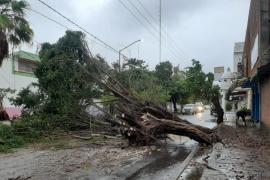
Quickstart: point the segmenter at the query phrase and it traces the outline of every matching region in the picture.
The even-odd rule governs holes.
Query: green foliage
[[[0,50],[1,48],[0,55],[0,66],[1,66],[3,59],[8,56],[9,52],[9,44],[17,46],[18,44],[26,42],[26,43],[30,42],[33,36],[33,32],[28,22],[24,17],[25,15],[24,10],[28,7],[28,3],[26,1],[8,0],[2,0],[0,3],[0,11],[1,9],[0,18]]]
[[[26,87],[28,88],[24,88],[18,93],[16,98],[10,98],[11,102],[12,100],[13,105],[17,106],[21,106],[24,110],[25,112],[29,113],[33,113],[33,112],[38,110],[39,108],[37,107],[41,104],[43,97],[41,96],[43,95],[38,92],[34,92],[30,90],[30,87]]]
[[[246,107],[244,107],[240,109],[240,111],[244,111],[245,112],[249,115],[251,115],[251,110]]]
[[[163,85],[168,87],[171,82],[173,73],[173,64],[172,66],[171,62],[167,61],[165,62],[160,62],[157,66],[156,64],[155,71],[156,76]]]
[[[203,92],[206,78],[205,74],[202,70],[202,66],[199,61],[193,59],[192,62],[192,66],[187,68],[186,77],[188,78],[186,78],[188,89],[192,96],[194,102],[202,98],[203,98]]]
[[[9,88],[0,88],[0,111],[1,111],[3,104],[2,105],[3,101],[4,97],[5,97],[9,94],[12,94],[16,91]]]
[[[204,83],[202,87],[202,98],[203,96],[205,101],[206,100],[208,104],[211,100],[212,93],[219,93],[219,92],[219,88],[218,87],[215,87],[213,88],[214,75],[213,73],[209,73],[205,75],[205,79]],[[217,88],[218,88],[217,90],[216,88]]]
[[[232,109],[232,104],[229,102],[227,102],[226,105],[225,109],[226,107],[226,111],[231,111]]]
[[[0,88],[0,98],[2,98],[8,95],[8,94],[12,94],[16,91],[9,88]]]
[[[135,59],[129,59],[123,66],[123,68],[121,72],[117,74],[117,78],[124,86],[128,87],[133,94],[143,101],[149,101],[153,102],[157,104],[165,104],[170,98],[170,97],[166,89],[158,78],[156,72],[154,71],[155,72],[150,71],[144,61]]]
[[[14,122],[11,126],[3,125],[0,124],[0,152],[10,152],[13,148],[17,148],[27,144],[30,143],[38,141],[44,134],[48,135],[57,130],[57,126],[58,124],[58,129],[62,129],[61,125],[57,123],[55,116],[47,117],[43,117],[39,115],[25,115],[19,120]],[[50,119],[50,118],[54,118],[55,119]]]
[[[189,103],[190,97],[191,95],[189,91],[188,90],[188,85],[186,80],[179,80],[175,82],[177,83],[176,84],[175,86],[177,89],[176,88],[174,93],[178,93],[177,97],[178,96],[179,97],[177,101],[181,104],[183,104],[181,105]]]
[[[168,93],[166,93],[166,89],[160,85],[156,84],[152,81],[153,82],[148,82],[151,84],[146,84],[149,86],[143,90],[139,92],[137,92],[137,95],[141,100],[151,102],[158,104],[165,105],[167,101],[171,98],[170,97]]]
[[[17,148],[21,146],[25,143],[24,139],[20,136],[16,135],[13,130],[13,128],[6,125],[1,125],[0,123],[0,152],[8,152],[13,148]]]
[[[104,105],[108,105],[112,104],[119,99],[111,94],[105,94],[100,97],[100,98]]]
[[[188,67],[186,71],[181,71],[178,66],[174,67],[172,65],[169,61],[162,62],[155,67],[155,71],[150,71],[143,60],[130,59],[124,64],[121,72],[116,74],[117,79],[125,86],[129,88],[136,95],[141,99],[146,101],[150,101],[161,104],[164,104],[169,101],[172,101],[176,109],[176,103],[185,104],[191,101],[195,101],[199,99],[209,102],[211,98],[212,90],[212,86],[214,78],[212,73],[205,74],[202,70],[202,66],[199,61],[192,60],[192,66]]]
[[[31,123],[27,125],[37,131],[44,130],[48,128],[60,128],[68,131],[76,125],[80,115],[85,113],[86,108],[91,104],[94,98],[100,97],[102,92],[98,86],[93,81],[88,72],[96,69],[87,64],[90,60],[98,62],[98,65],[105,69],[109,67],[104,60],[99,56],[92,60],[89,56],[85,39],[85,35],[79,31],[67,31],[65,36],[61,37],[55,44],[44,43],[42,46],[39,54],[42,61],[39,63],[36,69],[35,74],[38,79],[38,83],[36,84],[38,91],[32,92],[29,88],[23,89],[13,101],[15,105],[23,107],[28,119],[25,123]],[[32,135],[32,129],[24,129],[31,132]],[[41,124],[42,126],[37,126],[37,124]]]
[[[67,31],[65,36],[59,39],[57,43],[53,44],[46,43],[41,46],[40,56],[42,60],[38,66],[35,73],[38,79],[38,86],[43,98],[42,101],[43,113],[47,115],[55,122],[64,123],[61,125],[67,129],[75,123],[73,122],[76,118],[76,114],[84,112],[87,106],[92,103],[93,98],[100,96],[100,91],[91,78],[86,72],[92,68],[85,65],[90,59],[87,49],[85,40],[85,36],[82,32],[76,31]],[[58,122],[60,118],[62,122]],[[101,59],[98,56],[97,60]],[[104,62],[102,62],[104,67],[105,67]]]
[[[200,99],[210,99],[212,94],[219,91],[212,87],[213,74],[205,74],[202,70],[202,66],[199,61],[193,60],[192,65],[186,71],[182,71],[177,67],[173,67],[169,61],[162,62],[156,66],[155,70],[151,71],[143,60],[131,59],[126,60],[119,73],[116,63],[114,69],[110,67],[101,56],[89,57],[84,33],[77,31],[67,31],[65,35],[54,44],[46,43],[43,44],[39,53],[41,60],[36,69],[35,74],[38,79],[37,87],[38,91],[32,92],[29,87],[24,89],[19,93],[17,98],[13,100],[14,104],[18,106],[22,106],[24,110],[28,110],[20,121],[12,125],[12,132],[15,136],[22,137],[25,142],[30,142],[36,140],[42,136],[58,129],[68,131],[74,129],[80,120],[84,118],[86,113],[86,108],[93,103],[93,98],[98,98],[108,102],[109,106],[111,101],[118,100],[112,93],[95,83],[93,76],[89,75],[89,72],[106,70],[111,75],[107,78],[116,78],[123,86],[127,88],[138,98],[143,101],[147,101],[164,105],[170,100],[175,104],[177,102],[182,104],[189,103],[191,96],[193,100]]]
[[[27,139],[32,140],[30,139],[35,139],[39,137],[44,133],[49,133],[53,131],[56,127],[54,124],[55,122],[51,121],[49,117],[45,117],[40,115],[25,115],[18,121],[12,124],[12,126],[16,134],[22,135],[26,137]]]

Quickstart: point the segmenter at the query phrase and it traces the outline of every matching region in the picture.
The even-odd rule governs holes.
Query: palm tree
[[[9,52],[9,44],[16,46],[20,44],[25,42],[28,43],[32,40],[33,34],[33,32],[28,22],[24,17],[25,15],[24,10],[28,7],[28,3],[22,0],[21,1],[13,0],[0,0],[0,68],[1,66],[4,58],[8,56]]]

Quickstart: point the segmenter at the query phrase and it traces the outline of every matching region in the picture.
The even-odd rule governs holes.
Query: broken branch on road
[[[130,144],[141,145],[149,144],[157,141],[162,138],[166,137],[167,134],[172,134],[186,136],[200,143],[209,145],[218,141],[220,141],[219,137],[215,134],[214,130],[190,123],[169,112],[162,107],[150,102],[143,102],[127,89],[114,77],[107,71],[102,66],[96,59],[92,59],[88,62],[89,67],[91,67],[91,71],[87,69],[87,73],[99,86],[110,92],[119,100],[114,103],[115,114],[106,113],[104,116],[119,127],[121,134],[129,140]]]

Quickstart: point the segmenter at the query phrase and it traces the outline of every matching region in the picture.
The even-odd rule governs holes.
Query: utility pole
[[[159,8],[160,6],[159,13],[159,62],[163,61],[162,60],[162,31],[161,33],[162,25],[162,0],[160,0]]]

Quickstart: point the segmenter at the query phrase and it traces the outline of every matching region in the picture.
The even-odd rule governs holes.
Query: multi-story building
[[[243,108],[251,109],[251,88],[247,87],[246,88],[239,86],[238,86],[231,92],[230,93],[230,100],[233,106],[233,108],[235,111],[240,110]],[[241,79],[243,79],[243,55],[245,42],[237,42],[234,44],[233,61],[234,65],[233,70],[234,68],[233,72],[235,76],[232,86],[236,83]]]
[[[214,67],[214,79],[215,81],[219,81],[222,76],[224,73],[224,66],[219,66],[221,67]]]
[[[0,88],[9,88],[13,90],[15,90],[15,92],[12,96],[16,96],[17,93],[23,88],[25,88],[34,82],[37,82],[37,79],[34,74],[34,70],[37,64],[40,60],[39,56],[38,55],[23,51],[19,51],[4,60],[2,65],[0,68]],[[20,108],[18,108],[14,107],[8,98],[7,96],[3,101],[3,105],[10,116],[16,116],[20,115]]]
[[[226,98],[226,94],[227,94],[229,89],[232,84],[234,79],[235,79],[235,74],[231,72],[230,67],[229,69],[228,67],[226,72],[224,72],[224,68],[223,66],[221,67],[215,67],[214,70],[215,79],[214,80],[213,85],[216,85],[220,87],[220,91],[221,97],[220,99],[221,105],[224,111],[226,111],[226,105],[227,101]]]
[[[233,61],[234,60],[233,72],[236,73],[242,72],[241,66],[242,62],[243,53],[244,49],[244,42],[236,42],[234,45]]]
[[[246,33],[244,49],[243,58],[243,75],[251,79],[252,93],[252,115],[253,119],[266,125],[270,127],[270,69],[270,20],[270,0],[251,0],[248,22]]]

